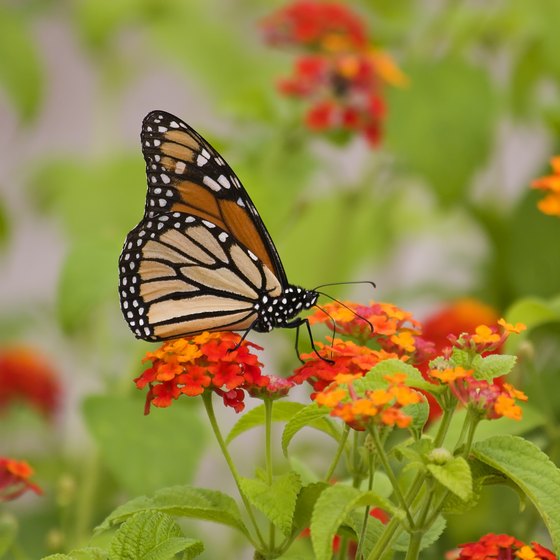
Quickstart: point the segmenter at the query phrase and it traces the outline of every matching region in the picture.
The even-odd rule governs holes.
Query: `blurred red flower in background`
[[[27,462],[5,457],[0,457],[0,501],[10,501],[17,498],[29,490],[38,494],[42,494],[41,488],[28,480],[33,474],[33,469],[29,466]]]
[[[265,39],[270,45],[283,47],[292,46],[302,50],[303,54],[296,59],[292,76],[279,81],[278,88],[283,95],[309,100],[310,104],[305,119],[306,124],[310,130],[352,133],[361,133],[373,147],[380,142],[382,131],[382,122],[385,115],[385,104],[382,91],[384,84],[405,85],[406,78],[387,54],[369,45],[366,28],[362,19],[345,5],[335,2],[297,1],[275,12],[262,21]]]
[[[10,347],[0,349],[0,412],[4,411],[11,405],[15,403],[24,403],[36,409],[47,417],[52,417],[58,408],[61,395],[61,385],[56,372],[43,356],[34,349],[23,347]]]
[[[432,344],[436,355],[441,353],[445,348],[452,345],[449,335],[457,337],[463,333],[474,334],[477,327],[483,324],[496,324],[500,316],[496,310],[474,298],[462,298],[448,304],[425,319],[422,324],[422,339]],[[429,420],[433,421],[441,415],[441,408],[432,395],[428,393],[424,393],[430,405],[430,413]],[[427,380],[429,380],[429,359],[421,362],[417,365]]]

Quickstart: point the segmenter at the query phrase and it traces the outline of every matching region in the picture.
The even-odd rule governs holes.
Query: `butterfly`
[[[246,331],[268,332],[277,327],[299,328],[304,323],[309,331],[309,322],[297,315],[316,304],[320,293],[290,284],[275,246],[258,212],[238,177],[216,150],[193,129],[177,117],[163,111],[153,111],[143,119],[141,139],[148,184],[144,216],[138,225],[127,235],[119,261],[119,283],[121,310],[130,328],[137,338],[152,341],[160,341],[193,335],[206,331]]]

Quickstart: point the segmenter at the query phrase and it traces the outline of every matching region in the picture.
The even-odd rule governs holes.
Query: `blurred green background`
[[[559,152],[560,106],[560,4],[557,0],[465,2],[366,0],[346,3],[364,18],[373,44],[389,53],[410,80],[408,87],[384,89],[388,110],[380,147],[374,150],[358,137],[342,144],[307,130],[302,120],[303,104],[279,96],[275,81],[289,73],[295,54],[265,46],[257,22],[285,3],[261,0],[84,0],[80,1],[4,0],[0,4],[0,328],[3,344],[23,344],[46,356],[62,380],[63,394],[54,422],[46,423],[29,411],[6,411],[0,421],[0,455],[28,457],[47,492],[44,498],[28,497],[14,508],[22,513],[25,548],[31,558],[82,540],[120,499],[191,479],[209,486],[227,476],[204,451],[206,431],[195,406],[189,403],[141,419],[143,395],[136,395],[131,380],[141,370],[140,358],[148,345],[135,340],[119,314],[116,263],[126,233],[140,220],[144,205],[145,177],[139,138],[141,119],[152,109],[164,109],[186,120],[222,152],[250,193],[276,243],[291,282],[310,288],[326,282],[373,280],[378,285],[374,295],[365,288],[333,289],[331,294],[366,301],[373,297],[413,311],[420,320],[454,297],[475,296],[503,313],[518,300],[530,297],[543,306],[560,293],[560,219],[542,215],[535,207],[539,196],[528,188],[532,179],[549,173],[548,160]],[[263,358],[270,372],[287,373],[293,362],[293,332],[252,337],[266,348]],[[70,481],[68,504],[61,497],[61,481]]]

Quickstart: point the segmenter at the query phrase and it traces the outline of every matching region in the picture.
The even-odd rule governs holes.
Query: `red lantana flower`
[[[19,402],[24,403],[34,408],[47,417],[52,417],[59,407],[61,392],[61,385],[55,370],[40,353],[33,349],[24,347],[10,347],[0,349],[0,412],[4,411],[11,405]]]
[[[221,396],[225,405],[234,408],[237,413],[244,409],[244,400],[246,391],[255,396],[266,394],[269,398],[273,394],[284,396],[287,392],[285,385],[280,391],[275,380],[267,393],[266,389],[271,383],[271,379],[261,374],[261,364],[251,349],[262,349],[246,340],[242,341],[240,335],[231,332],[205,333],[189,338],[183,338],[166,342],[156,351],[147,353],[143,361],[152,361],[152,366],[147,369],[134,381],[139,389],[149,386],[146,405],[146,414],[151,404],[158,407],[167,407],[181,395],[192,396],[201,395],[204,391],[211,390]]]
[[[33,474],[33,470],[27,462],[5,457],[0,457],[0,501],[10,501],[16,499],[26,492],[30,490],[38,494],[42,494],[41,488],[29,480]]]
[[[457,560],[511,560],[515,559],[526,560],[555,560],[558,558],[551,551],[539,544],[534,542],[528,545],[510,535],[489,533],[479,539],[479,541],[459,545],[458,549],[445,557]]]
[[[284,95],[306,99],[310,106],[306,112],[305,121],[310,130],[323,132],[328,131],[351,133],[360,132],[373,147],[381,138],[382,122],[385,115],[385,105],[382,92],[384,84],[403,85],[407,80],[386,53],[370,47],[365,25],[360,16],[339,2],[323,2],[299,0],[273,13],[261,23],[266,41],[273,46],[293,46],[304,52],[295,62],[292,75],[280,81],[277,87]]]

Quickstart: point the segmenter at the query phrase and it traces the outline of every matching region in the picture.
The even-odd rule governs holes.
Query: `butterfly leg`
[[[285,325],[288,328],[296,328],[296,338],[295,345],[296,353],[300,362],[304,363],[300,355],[299,350],[299,330],[302,325],[305,324],[309,337],[312,347],[313,351],[317,357],[326,362],[330,364],[334,364],[334,361],[324,357],[320,355],[315,345],[315,344],[311,328],[309,322],[307,318],[299,318]]]
[[[251,331],[253,330],[257,322],[257,320],[255,320],[245,331],[236,345],[232,348],[227,350],[228,353],[232,352],[238,349]]]

